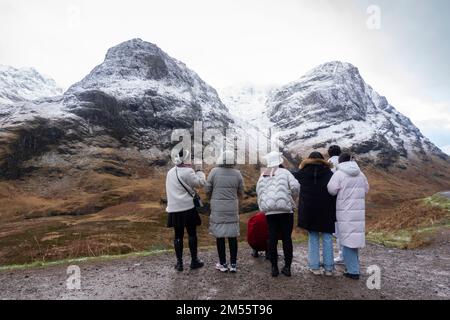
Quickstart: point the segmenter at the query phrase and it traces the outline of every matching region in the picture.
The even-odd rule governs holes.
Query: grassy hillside
[[[168,167],[151,167],[131,176],[117,176],[107,173],[79,171],[53,174],[38,172],[14,181],[0,180],[0,265],[44,262],[81,257],[91,257],[172,248],[172,230],[166,228],[165,197],[165,175]],[[372,187],[368,198],[367,221],[369,239],[389,245],[400,245],[406,247],[426,244],[428,240],[416,239],[420,230],[445,225],[448,218],[448,206],[435,196],[422,200],[438,191],[449,190],[450,173],[439,171],[431,165],[426,168],[388,171],[368,166],[364,168]],[[246,187],[246,194],[242,206],[241,227],[242,231],[241,240],[245,241],[247,220],[257,209],[255,188],[260,169],[255,166],[242,166]],[[199,246],[214,246],[214,240],[208,233],[208,218],[204,215],[203,224],[199,229]],[[296,228],[293,239],[304,240],[304,232]]]

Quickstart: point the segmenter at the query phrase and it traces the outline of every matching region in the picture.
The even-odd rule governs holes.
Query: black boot
[[[191,237],[190,235],[189,240],[189,245],[191,256],[191,263],[190,268],[193,269],[197,269],[203,267],[204,265],[203,261],[199,260],[197,254],[197,237]]]
[[[266,247],[267,249],[265,251],[265,259],[270,261],[271,260],[270,255],[270,242],[271,241],[267,240],[267,247]]]
[[[343,275],[343,276],[353,280],[358,280],[360,279],[360,275],[358,274],[350,274],[346,272]]]
[[[278,266],[277,264],[272,264],[272,268],[271,273],[272,277],[277,277],[279,275],[279,271]]]
[[[259,257],[259,252],[257,250],[253,249],[252,252],[252,257],[257,258]]]
[[[285,257],[285,264],[281,272],[283,274],[288,277],[291,277],[291,268],[293,257],[289,255],[288,257]]]
[[[282,270],[281,273],[288,277],[291,277],[291,266],[289,265],[285,265]]]
[[[183,271],[183,240],[181,239],[175,239],[174,241],[174,245],[177,261],[175,268],[178,271]]]

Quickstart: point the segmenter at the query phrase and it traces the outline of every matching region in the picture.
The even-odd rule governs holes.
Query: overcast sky
[[[258,84],[283,84],[295,80],[316,65],[333,60],[342,60],[355,64],[367,82],[383,95],[400,111],[411,118],[427,137],[450,154],[450,23],[447,16],[450,11],[450,0],[281,0],[130,0],[124,1],[100,0],[0,0],[0,63],[17,67],[31,66],[52,77],[64,88],[81,79],[94,67],[103,61],[107,49],[123,41],[138,37],[156,44],[172,56],[184,62],[207,82],[217,88],[248,82]],[[380,9],[380,29],[369,28],[367,23],[370,18],[371,26],[378,26],[375,12],[367,9],[374,4]]]

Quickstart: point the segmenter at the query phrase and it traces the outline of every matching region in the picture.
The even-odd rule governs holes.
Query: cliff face
[[[96,160],[98,152],[127,154],[126,159],[132,159],[142,163],[156,161],[163,164],[167,161],[172,144],[170,140],[172,130],[182,128],[192,130],[194,121],[203,121],[204,128],[216,128],[223,130],[233,123],[227,109],[220,100],[215,90],[200,79],[198,75],[183,64],[168,55],[155,45],[138,39],[133,39],[110,49],[106,55],[105,61],[82,80],[69,88],[62,96],[18,103],[4,108],[0,133],[1,176],[16,177],[23,173],[42,168],[46,170],[89,169],[97,167]],[[92,154],[95,158],[90,162],[86,161]]]

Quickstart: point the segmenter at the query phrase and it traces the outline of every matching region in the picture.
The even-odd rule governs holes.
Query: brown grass
[[[31,263],[35,261],[48,261],[86,256],[95,256],[126,253],[136,251],[172,248],[172,231],[166,228],[166,216],[164,204],[165,192],[165,175],[167,167],[152,171],[147,169],[130,177],[118,177],[108,174],[91,171],[83,171],[44,175],[37,173],[22,180],[12,181],[0,181],[0,264],[10,264]],[[389,172],[370,167],[364,168],[371,183],[371,191],[368,199],[367,224],[369,230],[394,232],[405,229],[429,226],[438,222],[446,214],[440,209],[427,206],[419,200],[438,191],[450,189],[449,180],[433,174],[437,169],[431,165],[429,167],[404,171]],[[242,166],[246,187],[246,195],[241,206],[245,209],[241,219],[241,240],[245,241],[247,220],[254,212],[256,208],[255,187],[260,170],[255,166]],[[214,245],[214,241],[208,232],[208,218],[203,216],[203,223],[199,230],[199,245],[204,246]],[[294,232],[294,239],[304,239],[304,233],[296,228]]]

